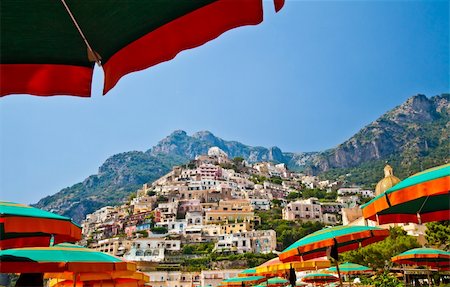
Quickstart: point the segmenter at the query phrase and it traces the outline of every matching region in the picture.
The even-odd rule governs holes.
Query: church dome
[[[395,185],[400,182],[400,179],[395,176],[394,176],[392,167],[389,165],[384,166],[384,171],[385,177],[378,182],[375,189],[375,196],[377,196],[383,193],[387,190]]]

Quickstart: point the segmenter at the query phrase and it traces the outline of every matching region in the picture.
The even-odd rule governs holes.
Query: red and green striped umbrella
[[[83,272],[100,272],[123,271],[136,271],[136,264],[123,261],[119,258],[108,254],[85,248],[72,244],[64,243],[49,247],[43,247],[21,248],[2,250],[0,252],[0,273],[28,273],[32,271],[36,273],[55,272],[72,272],[76,273]]]
[[[366,226],[337,226],[335,227],[327,228],[317,231],[302,238],[284,250],[279,256],[281,261],[286,262],[312,259],[325,256],[327,255],[327,249],[337,245],[337,249],[339,253],[356,249],[361,246],[365,246],[382,240],[389,236],[389,230],[376,227]]]
[[[368,267],[354,263],[346,262],[347,263],[339,264],[339,266],[340,272],[346,274],[360,274],[365,273],[372,272],[372,269]],[[335,273],[337,272],[337,268],[335,267],[331,267],[327,269],[329,270],[328,271]]]
[[[31,207],[26,205],[9,202],[0,202],[0,250],[21,247],[46,247],[50,245],[50,241],[52,236],[54,237],[54,243],[69,242],[75,242],[81,239],[81,228],[68,218],[46,211]]]
[[[140,0],[114,1],[104,0],[1,0],[0,5],[0,31],[2,38],[0,42],[0,95],[19,94],[29,94],[43,96],[59,95],[90,96],[92,75],[95,62],[103,68],[105,76],[104,85],[104,94],[114,87],[121,77],[129,73],[142,70],[173,58],[181,51],[199,46],[236,27],[259,24],[263,19],[262,0],[179,0],[175,1],[163,0],[142,1]],[[284,0],[274,0],[277,12],[283,6]]]
[[[320,284],[324,284],[332,282],[336,282],[339,281],[339,278],[331,274],[325,273],[310,273],[312,274],[308,274],[302,277],[302,281],[308,283]]]
[[[376,197],[367,203],[361,206],[364,218],[376,221],[380,224],[395,223],[423,223],[433,221],[450,220],[450,164],[446,164],[416,174],[402,181],[388,190],[384,193]]]
[[[446,269],[450,267],[450,253],[442,250],[430,248],[416,248],[404,252],[392,258],[391,261],[398,264],[412,265],[423,266],[427,266],[442,269]]]

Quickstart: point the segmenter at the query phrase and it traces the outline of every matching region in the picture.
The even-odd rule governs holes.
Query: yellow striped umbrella
[[[256,267],[256,275],[274,276],[276,275],[280,276],[288,272],[291,267],[298,271],[311,270],[315,270],[322,269],[330,267],[330,261],[325,258],[320,258],[312,260],[302,261],[295,261],[287,263],[283,263],[278,257],[268,261],[260,266]]]

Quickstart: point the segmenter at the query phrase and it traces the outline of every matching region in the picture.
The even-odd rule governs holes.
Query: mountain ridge
[[[257,146],[253,147],[236,141],[226,141],[207,131],[199,131],[189,136],[185,131],[176,130],[146,151],[131,151],[117,154],[110,157],[99,167],[98,173],[87,177],[84,181],[63,189],[58,193],[41,199],[35,206],[53,211],[73,218],[79,222],[89,213],[102,206],[118,204],[124,200],[130,192],[134,191],[143,184],[153,181],[171,170],[174,165],[184,164],[199,155],[207,153],[210,147],[217,146],[231,157],[241,156],[250,162],[270,161],[278,163],[285,163],[290,169],[315,174],[326,174],[337,177],[341,176],[341,172],[369,163],[369,169],[375,174],[373,167],[381,164],[383,160],[398,161],[398,166],[410,166],[408,172],[417,168],[417,158],[425,158],[435,151],[440,154],[449,146],[450,114],[450,94],[443,94],[429,98],[423,95],[415,95],[402,104],[387,112],[338,146],[322,152],[284,152],[276,146],[268,148]],[[431,160],[429,164],[439,163],[439,160]],[[443,161],[449,161],[444,152]],[[370,162],[374,163],[370,168]]]

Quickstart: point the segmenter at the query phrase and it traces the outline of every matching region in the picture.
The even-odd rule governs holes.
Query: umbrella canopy
[[[327,249],[336,245],[338,252],[343,252],[353,250],[382,240],[389,236],[389,230],[376,227],[364,226],[337,226],[335,227],[327,228],[317,231],[302,238],[284,250],[279,256],[280,260],[284,262],[297,261],[304,259],[311,259],[326,256]]]
[[[368,267],[354,263],[346,262],[347,263],[340,264],[339,267],[341,273],[348,274],[359,274],[363,273],[372,272],[372,269]],[[328,269],[331,272],[335,273],[337,272],[337,268],[336,267],[332,267]]]
[[[312,260],[302,261],[295,261],[287,263],[282,262],[278,257],[270,260],[264,263],[257,267],[256,266],[256,271],[258,275],[282,275],[287,273],[292,266],[296,271],[313,270],[322,269],[330,267],[330,261],[325,258],[321,258]]]
[[[54,272],[97,272],[120,271],[135,271],[137,266],[133,263],[125,262],[118,258],[107,254],[90,249],[85,248],[72,244],[63,243],[50,247],[21,248],[13,249],[9,249],[0,251],[0,273],[23,273],[33,271],[37,273]]]
[[[76,282],[75,286],[78,287],[86,286],[93,287],[139,287],[144,286],[146,282],[141,280],[131,279],[124,279],[120,278],[118,279],[107,280],[97,281],[92,281]],[[61,281],[55,280],[51,280],[49,286],[52,287],[73,287],[75,283],[71,280],[65,280]]]
[[[275,277],[267,280],[267,282],[266,286],[270,286],[268,287],[275,286],[285,286],[289,284],[289,281],[287,279],[279,277]]]
[[[21,247],[49,247],[52,235],[54,239],[54,243],[69,242],[75,242],[81,239],[81,228],[68,218],[46,211],[21,204],[1,201],[0,204],[0,249],[16,248]]]
[[[145,282],[149,282],[149,276],[141,272],[129,271],[112,271],[108,272],[80,272],[82,273],[67,272],[45,273],[43,278],[49,279],[68,280],[72,280],[76,279],[76,281],[99,281],[103,280],[126,279],[132,279]]]
[[[265,281],[267,279],[263,276],[249,276],[247,277],[234,277],[223,280],[220,285],[223,286],[240,286],[244,285],[245,286],[256,285],[260,283]]]
[[[304,282],[311,283],[320,283],[318,284],[325,283],[335,282],[339,281],[339,278],[331,274],[323,273],[310,273],[312,274],[308,274],[302,277],[302,281]]]
[[[393,223],[405,223],[409,222],[422,224],[426,222],[448,220],[450,219],[450,164],[446,164],[416,174],[402,181],[386,191],[385,193],[379,195],[367,203],[361,206],[364,218],[376,221],[380,224]]]
[[[450,267],[450,253],[442,250],[430,248],[416,248],[404,252],[392,258],[391,261],[395,263],[402,264],[411,265],[426,266],[433,267],[441,269],[445,269]]]
[[[244,277],[253,276],[257,275],[256,270],[255,268],[248,268],[250,269],[246,269],[241,272],[236,276],[240,277]]]
[[[95,62],[102,66],[105,75],[104,95],[117,83],[120,78],[128,73],[144,69],[173,58],[181,51],[199,46],[236,27],[259,24],[263,19],[262,0],[249,0],[243,1],[225,0],[165,1],[142,1],[138,0],[118,1],[98,0],[94,1],[82,0],[36,0],[32,2],[21,0],[3,0],[0,7],[1,14],[0,73],[0,95],[19,94],[28,94],[44,96],[61,95],[90,96],[91,82]],[[275,7],[278,11],[283,6],[284,0],[275,0]]]

